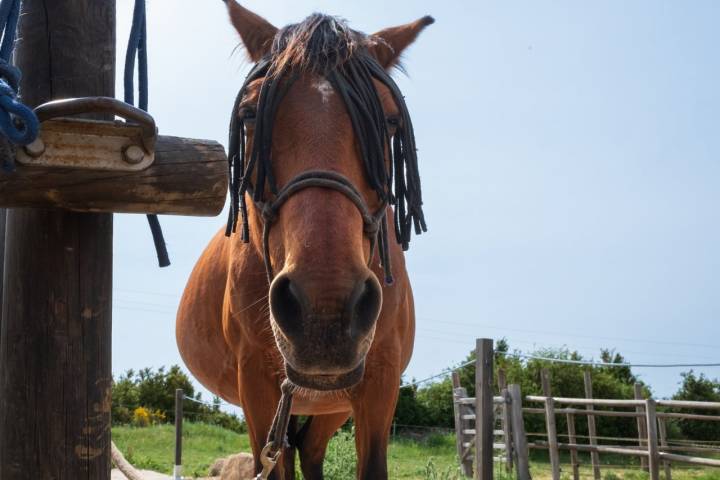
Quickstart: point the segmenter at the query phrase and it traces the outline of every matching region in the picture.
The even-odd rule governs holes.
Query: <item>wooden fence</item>
[[[492,480],[494,461],[502,462],[509,473],[514,470],[518,480],[530,480],[529,449],[548,450],[553,480],[559,480],[561,472],[560,450],[569,450],[573,480],[580,478],[580,464],[578,452],[589,452],[594,480],[601,480],[600,454],[627,455],[640,457],[640,467],[649,471],[651,480],[659,480],[661,467],[667,480],[672,480],[671,464],[678,463],[715,467],[720,467],[720,460],[707,456],[720,454],[720,443],[671,442],[667,436],[667,421],[673,419],[685,419],[714,422],[720,421],[720,415],[666,411],[676,409],[720,412],[720,402],[707,402],[643,399],[641,385],[635,385],[635,399],[595,399],[592,393],[592,378],[589,371],[584,372],[585,398],[554,397],[550,389],[550,372],[543,369],[541,379],[543,396],[522,396],[519,385],[507,385],[502,370],[498,374],[498,396],[494,396],[493,369],[493,341],[481,338],[477,343],[476,379],[476,397],[468,397],[457,372],[453,373],[453,395],[458,456],[462,472],[466,477],[484,480]],[[597,435],[596,417],[615,417],[636,418],[638,436],[633,438],[605,437]],[[543,415],[547,432],[541,433],[525,433],[525,415]],[[580,436],[576,432],[577,417],[586,418],[588,435]],[[567,434],[557,433],[556,417],[564,414],[567,421]],[[546,439],[529,442],[528,437],[539,437]],[[705,457],[685,455],[690,453],[707,455]],[[586,443],[578,442],[581,437]],[[568,439],[562,443],[559,438]]]

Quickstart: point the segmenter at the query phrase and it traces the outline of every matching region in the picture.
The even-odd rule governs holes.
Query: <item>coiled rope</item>
[[[0,132],[14,144],[25,145],[32,143],[37,137],[39,129],[39,122],[34,112],[18,100],[17,95],[21,74],[18,68],[11,64],[14,47],[21,0],[3,0],[0,4],[0,27],[2,31],[2,42],[0,46]],[[2,166],[3,170],[10,172],[15,170],[14,159],[6,159]]]
[[[146,7],[145,0],[136,0],[134,8],[133,19],[126,57],[124,76],[124,101],[129,104],[134,105],[134,77],[136,56],[138,61],[138,86],[139,96],[138,107],[144,111],[148,111],[148,100],[149,96],[148,81],[147,39],[146,16]],[[170,261],[161,226],[157,215],[149,214],[147,217],[155,246],[160,267],[166,267],[170,265]]]

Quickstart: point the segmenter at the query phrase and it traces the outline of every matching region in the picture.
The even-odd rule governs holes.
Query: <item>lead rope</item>
[[[291,414],[291,410],[293,395],[292,391],[293,387],[292,383],[287,379],[281,384],[281,397],[268,437],[267,442],[260,454],[260,459],[263,469],[255,478],[257,480],[267,480],[274,469],[279,459],[283,449],[289,447],[287,439],[287,432]]]
[[[37,137],[39,129],[39,122],[34,112],[18,100],[17,93],[21,76],[19,69],[12,64],[12,54],[14,49],[17,25],[20,11],[21,0],[3,0],[0,4],[0,28],[2,32],[2,43],[0,47],[0,132],[14,144],[27,145],[33,142]],[[9,158],[2,164],[2,169],[7,172],[15,171],[14,158]]]
[[[134,8],[133,19],[126,57],[124,76],[124,102],[134,106],[134,84],[135,62],[136,55],[138,60],[138,72],[139,108],[148,111],[148,72],[146,15],[145,0],[136,0]],[[160,267],[166,267],[170,265],[170,261],[161,226],[157,215],[149,214],[147,218],[151,231]]]

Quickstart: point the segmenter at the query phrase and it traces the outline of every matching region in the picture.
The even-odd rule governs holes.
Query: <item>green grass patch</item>
[[[200,476],[207,475],[209,468],[216,459],[243,451],[250,452],[249,437],[212,425],[185,422],[183,426],[183,465],[185,475]],[[174,462],[174,446],[175,440],[174,425],[160,425],[145,428],[129,427],[113,427],[112,432],[113,439],[128,461],[136,467],[168,474],[172,473]]]
[[[434,480],[460,480],[454,435],[433,434],[411,438],[397,437],[392,439],[388,454],[389,477],[393,479]],[[212,425],[185,422],[183,436],[183,461],[185,476],[205,476],[216,459],[240,452],[251,452],[247,434],[240,434]],[[137,467],[168,474],[172,474],[174,455],[174,428],[171,424],[144,428],[128,427],[114,427],[112,431],[113,439],[128,460]],[[354,439],[349,432],[341,432],[330,443],[325,466],[326,480],[353,480],[355,469]],[[601,460],[602,480],[648,480],[648,474],[639,470],[638,460],[628,457],[602,455]],[[672,469],[673,480],[720,480],[720,469],[702,468],[691,468],[685,465],[674,465]],[[552,478],[546,452],[533,452],[531,459],[531,472],[534,480],[548,480]],[[580,454],[580,476],[582,480],[593,480],[593,475],[589,455]],[[569,457],[564,452],[561,458],[562,467],[561,480],[573,480]],[[502,465],[496,465],[496,480],[511,480],[515,477],[506,475]]]

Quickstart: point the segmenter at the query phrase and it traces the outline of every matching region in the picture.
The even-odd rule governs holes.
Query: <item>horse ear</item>
[[[241,39],[252,61],[256,62],[269,52],[278,29],[263,18],[240,5],[236,0],[223,0],[227,5],[231,21],[233,25],[240,35]]]
[[[384,68],[389,69],[397,64],[402,53],[409,45],[413,43],[423,29],[435,22],[433,16],[426,16],[413,22],[403,25],[388,28],[371,35],[378,40],[370,47],[379,62]]]

